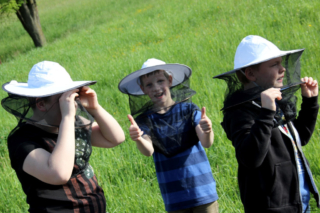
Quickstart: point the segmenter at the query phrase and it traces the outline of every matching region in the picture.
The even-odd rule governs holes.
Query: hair
[[[138,84],[142,86],[144,86],[143,84],[143,80],[141,80],[145,77],[148,77],[155,74],[162,72],[163,72],[164,76],[169,80],[169,77],[170,75],[167,71],[163,70],[155,70],[155,71],[148,73],[139,77],[138,82],[139,80]]]
[[[261,63],[253,65],[252,65],[241,69],[237,71],[236,70],[236,75],[239,80],[242,84],[246,84],[250,83],[250,82],[245,75],[245,69],[248,68],[252,68],[254,70],[259,70],[260,65]]]
[[[51,96],[46,96],[48,97],[35,98],[37,97],[28,97],[29,105],[32,109],[35,109],[36,105],[37,102],[41,101],[48,102]]]

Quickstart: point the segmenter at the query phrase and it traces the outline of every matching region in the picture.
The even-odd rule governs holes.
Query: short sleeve
[[[41,148],[37,143],[33,142],[23,142],[16,145],[19,145],[15,147],[9,146],[9,150],[11,162],[13,169],[18,170],[22,170],[23,168],[23,164],[26,158],[29,154],[32,151],[36,149]]]
[[[150,135],[150,129],[147,125],[145,120],[139,119],[137,119],[136,122],[139,127],[141,130],[142,132],[143,130],[143,135],[148,134],[146,135]]]
[[[196,127],[199,123],[201,119],[201,111],[197,110],[195,110],[194,113],[194,123]]]

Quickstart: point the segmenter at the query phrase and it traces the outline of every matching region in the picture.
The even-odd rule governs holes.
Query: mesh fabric
[[[190,88],[190,80],[185,75],[185,80],[179,85],[170,88],[171,97],[175,104],[161,108],[155,107],[153,103],[147,95],[134,95],[128,94],[131,113],[139,126],[150,138],[153,144],[154,149],[168,157],[171,157],[189,148],[200,141],[199,140],[195,131],[194,117],[195,111],[199,110],[197,106],[192,103],[191,97],[197,93]],[[168,111],[163,114],[159,114],[159,111],[163,110]]]
[[[303,51],[283,56],[282,57],[282,66],[286,69],[284,78],[283,79],[283,85],[285,85],[281,88],[282,96],[282,100],[276,100],[276,104],[279,109],[281,109],[285,117],[285,122],[292,120],[296,117],[296,101],[297,99],[295,95],[296,91],[300,89],[301,80],[300,71],[300,58]],[[261,92],[270,88],[263,88],[259,86],[244,90],[243,84],[236,75],[242,75],[241,71],[239,70],[235,72],[229,72],[224,75],[221,75],[214,77],[226,81],[227,85],[227,89],[225,95],[224,105],[222,109],[224,111],[230,108],[235,107],[240,104],[245,103],[251,101],[260,102],[260,98]],[[276,125],[278,125],[283,122],[280,115],[277,113],[275,119],[277,120]],[[280,112],[278,109],[277,112]]]
[[[75,144],[76,148],[75,157],[75,168],[73,172],[73,176],[84,170],[89,172],[93,169],[89,169],[90,165],[89,166],[88,161],[92,151],[90,142],[92,129],[91,128],[94,120],[93,118],[82,105],[79,99],[77,97],[75,101],[77,106],[76,108],[75,123]],[[18,125],[10,132],[9,137],[27,123],[49,127],[60,127],[58,126],[52,125],[45,122],[39,121],[32,119],[34,112],[32,105],[36,103],[31,104],[30,99],[31,98],[9,94],[9,96],[3,99],[2,99],[1,103],[4,109],[15,116],[18,121]]]

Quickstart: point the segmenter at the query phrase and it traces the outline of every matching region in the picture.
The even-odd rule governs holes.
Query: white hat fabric
[[[246,67],[264,62],[268,61],[275,58],[303,51],[305,49],[299,49],[287,51],[282,51],[275,45],[271,42],[266,39],[256,35],[249,35],[244,38],[240,43],[237,48],[234,60],[234,70],[215,76],[214,78],[222,75],[229,74]]]
[[[27,83],[23,83],[13,80],[9,82],[2,85],[3,90],[11,94],[29,97],[45,97],[65,92],[74,89],[87,85],[91,85],[96,83],[96,81],[73,81],[67,71],[59,64],[55,62],[47,61],[43,61],[34,65],[30,71],[29,74]]]
[[[152,59],[148,59],[142,66],[141,69],[134,72],[122,79],[118,86],[119,89],[122,93],[134,95],[144,95],[144,94],[140,87],[139,82],[139,77],[157,70],[164,70],[169,73],[172,77],[173,81],[172,82],[172,87],[176,86],[182,83],[182,82],[190,77],[192,73],[191,68],[185,65],[181,64],[167,64],[163,61],[154,58],[150,58]]]

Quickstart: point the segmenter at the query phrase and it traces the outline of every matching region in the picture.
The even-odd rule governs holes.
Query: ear
[[[36,108],[41,111],[43,112],[47,111],[46,106],[46,105],[45,101],[40,98],[36,98]]]
[[[256,70],[255,70],[251,67],[247,67],[245,70],[245,74],[246,78],[250,81],[254,81],[253,82],[257,80],[255,74]]]
[[[169,75],[168,79],[169,83],[170,88],[172,85],[172,79],[173,81],[172,75]]]
[[[140,85],[140,88],[143,92],[145,95],[144,86]]]

